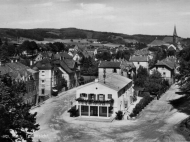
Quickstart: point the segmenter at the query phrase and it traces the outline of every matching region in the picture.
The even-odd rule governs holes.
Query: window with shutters
[[[99,100],[104,101],[105,100],[105,96],[103,94],[99,94]]]
[[[89,99],[91,100],[95,100],[95,94],[89,94]]]
[[[80,97],[87,97],[87,94],[86,93],[82,93],[81,92]]]
[[[112,94],[108,94],[108,99],[112,99]]]

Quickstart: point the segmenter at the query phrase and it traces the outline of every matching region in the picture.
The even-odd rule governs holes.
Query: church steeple
[[[177,36],[176,27],[175,25],[174,28],[173,36]]]
[[[174,26],[173,39],[173,43],[176,44],[178,39],[177,33],[176,30],[176,26]]]

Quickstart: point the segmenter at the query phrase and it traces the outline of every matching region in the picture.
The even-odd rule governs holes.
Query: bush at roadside
[[[139,115],[139,113],[143,108],[144,110],[144,106],[145,107],[155,98],[151,97],[149,96],[151,95],[145,95],[135,107],[133,110],[133,111],[130,115],[130,117],[135,117],[138,113]]]

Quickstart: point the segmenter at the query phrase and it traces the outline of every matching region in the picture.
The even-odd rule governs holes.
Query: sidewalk
[[[135,107],[140,101],[143,97],[138,97],[137,95],[137,100],[130,105],[130,107],[125,110],[124,115],[124,119],[127,119],[128,117],[132,112]]]

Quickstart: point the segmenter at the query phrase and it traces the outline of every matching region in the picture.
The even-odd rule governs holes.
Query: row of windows
[[[89,107],[87,106],[81,106],[81,112],[88,112],[89,111]],[[100,107],[100,108],[102,111],[102,113],[107,113],[107,107]],[[97,108],[96,107],[96,109],[97,109]]]
[[[81,92],[80,97],[87,97],[88,96],[89,99],[95,100],[96,98],[96,94],[93,94],[93,93],[86,95],[88,94],[84,93],[82,93]],[[105,95],[103,94],[97,94],[97,99],[100,100],[105,100]],[[112,99],[112,94],[108,94],[108,99]]]

